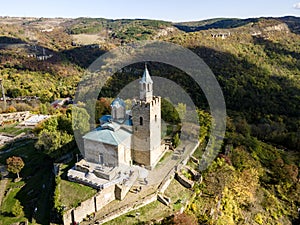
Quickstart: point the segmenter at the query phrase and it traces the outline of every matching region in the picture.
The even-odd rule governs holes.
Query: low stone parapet
[[[192,179],[196,181],[198,181],[200,179],[201,175],[198,171],[195,170],[188,166],[185,166],[184,169],[185,169],[192,175]]]
[[[194,185],[194,181],[190,180],[183,175],[182,173],[178,172],[176,172],[175,175],[175,179],[181,184],[185,187],[188,188],[192,188]]]
[[[157,200],[164,204],[164,205],[169,206],[171,202],[171,201],[170,197],[167,196],[162,194],[158,194],[157,196]]]

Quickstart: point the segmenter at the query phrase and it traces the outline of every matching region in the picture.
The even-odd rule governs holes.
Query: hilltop
[[[37,96],[45,104],[59,98],[73,97],[78,83],[90,64],[101,55],[114,48],[134,41],[151,40],[167,41],[188,48],[201,57],[214,73],[224,93],[228,115],[226,138],[223,148],[220,152],[220,156],[208,170],[204,172],[204,184],[196,185],[191,203],[185,213],[190,214],[203,224],[278,224],[299,224],[297,210],[300,206],[299,192],[300,188],[298,171],[300,167],[300,48],[300,17],[287,16],[278,18],[265,17],[244,19],[230,18],[219,18],[202,21],[175,23],[164,21],[141,19],[120,19],[116,20],[101,18],[26,18],[0,17],[0,74],[8,97],[29,96]],[[161,76],[173,80],[187,91],[200,110],[200,120],[206,118],[209,107],[201,90],[183,71],[161,63],[149,62],[149,68],[152,76]],[[142,62],[127,67],[116,73],[103,89],[99,97],[115,97],[124,86],[137,78],[135,74],[142,74],[144,66]],[[232,150],[224,154],[227,147]],[[4,105],[0,104],[0,113]],[[33,144],[30,149],[34,154]],[[170,218],[164,220],[166,224]]]

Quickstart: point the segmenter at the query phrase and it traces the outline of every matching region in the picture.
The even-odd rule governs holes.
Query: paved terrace
[[[98,164],[92,163],[88,163],[84,160],[79,161],[81,162],[76,163],[75,168],[68,170],[68,179],[77,182],[90,186],[97,189],[102,189],[108,187],[112,185],[118,184],[123,182],[125,185],[128,181],[132,181],[133,177],[136,179],[138,174],[142,174],[145,169],[135,166],[130,167],[125,165],[118,167],[113,167],[101,166]],[[99,175],[97,177],[95,173]],[[133,182],[128,182],[131,183]]]

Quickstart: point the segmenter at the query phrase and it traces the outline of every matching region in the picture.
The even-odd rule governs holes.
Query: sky
[[[300,0],[222,0],[160,0],[72,0],[0,0],[0,16],[36,17],[64,17],[68,18],[85,17],[98,17],[113,19],[130,18],[157,19],[176,22],[190,21],[194,21],[206,19],[223,17],[228,18],[243,18],[267,16],[271,16],[276,17],[289,15],[300,16]]]

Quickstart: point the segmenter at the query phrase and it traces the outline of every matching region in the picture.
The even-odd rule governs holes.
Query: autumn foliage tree
[[[110,101],[107,99],[102,97],[101,99],[100,97],[100,99],[96,101],[95,111],[95,115],[96,123],[100,122],[99,121],[98,119],[102,116],[108,114],[110,114]]]
[[[176,214],[171,216],[164,219],[161,224],[172,225],[194,225],[198,224],[197,221],[196,217],[194,215],[183,213],[176,213]]]
[[[19,174],[22,169],[24,166],[25,165],[21,157],[13,156],[6,159],[8,160],[6,160],[7,166],[7,170],[10,172],[17,174],[18,179],[19,178]]]

